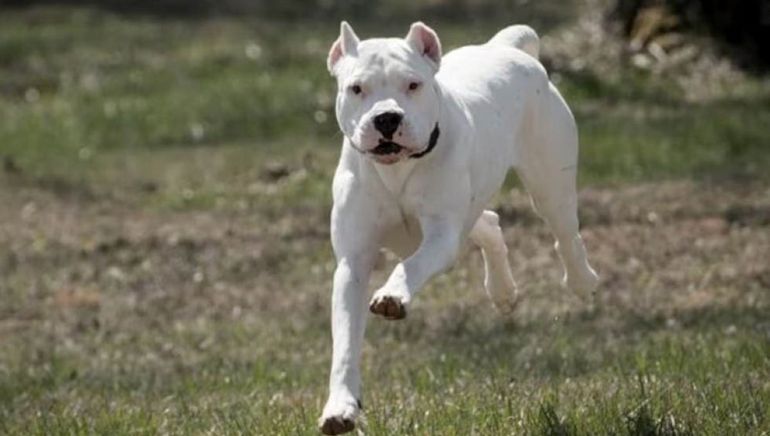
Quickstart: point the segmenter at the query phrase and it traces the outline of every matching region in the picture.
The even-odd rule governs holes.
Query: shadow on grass
[[[507,368],[513,378],[518,374],[538,378],[580,377],[607,370],[621,368],[625,372],[636,372],[641,364],[635,360],[633,349],[667,361],[666,365],[677,367],[690,358],[688,348],[705,346],[708,339],[736,339],[736,346],[750,354],[770,359],[770,341],[766,335],[770,328],[770,317],[764,307],[710,306],[691,310],[681,310],[666,316],[659,314],[646,315],[614,307],[601,310],[587,310],[555,319],[539,318],[524,322],[501,322],[485,328],[470,325],[476,313],[465,318],[455,316],[453,322],[444,324],[432,331],[426,341],[431,344],[431,353],[437,356],[456,356],[483,372]],[[424,326],[408,330],[415,333],[424,331]],[[715,348],[706,353],[721,352]]]

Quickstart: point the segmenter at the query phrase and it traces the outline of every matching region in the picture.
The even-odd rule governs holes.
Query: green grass
[[[340,143],[334,116],[334,83],[326,71],[324,61],[329,42],[334,39],[336,26],[325,23],[305,23],[299,31],[284,32],[299,26],[253,18],[237,19],[183,20],[128,17],[87,10],[36,9],[20,12],[5,12],[0,20],[0,71],[4,82],[0,102],[0,151],[17,159],[23,167],[47,172],[113,152],[250,144],[259,149],[279,140],[288,148],[293,140],[332,155]],[[708,177],[713,172],[757,176],[767,163],[767,132],[770,92],[766,79],[749,79],[723,98],[703,103],[686,103],[672,80],[629,71],[613,82],[585,73],[561,73],[559,85],[576,113],[581,129],[583,177],[588,182],[602,182],[685,176]],[[461,24],[436,24],[449,48],[470,41],[483,41],[493,30],[477,24],[464,31]],[[388,27],[359,25],[361,35],[399,32],[395,23]]]
[[[325,53],[337,30],[335,22],[281,22],[247,16],[188,20],[50,7],[0,13],[0,165],[0,281],[0,434],[312,434],[325,397],[330,356],[329,287],[334,266],[328,241],[329,187],[340,141],[333,112],[334,83],[325,70]],[[370,320],[364,355],[365,434],[722,435],[767,435],[770,431],[770,317],[766,183],[770,154],[770,85],[765,77],[747,77],[719,98],[690,103],[672,78],[649,75],[620,66],[622,79],[600,78],[590,72],[559,72],[559,86],[576,114],[582,138],[580,180],[589,192],[586,237],[608,292],[593,308],[557,288],[559,269],[545,228],[529,217],[527,202],[514,194],[500,200],[517,276],[530,293],[513,320],[497,316],[478,291],[483,275],[478,254],[465,257],[453,271],[430,282],[403,323]],[[446,20],[434,23],[447,47],[485,39],[497,25]],[[361,22],[359,35],[403,33],[407,23]],[[696,187],[682,192],[658,180],[692,180]],[[597,192],[606,185],[632,187]],[[380,284],[387,267],[372,282]]]
[[[755,318],[742,320],[731,336],[724,336],[723,314],[701,313],[680,330],[671,331],[664,320],[653,322],[629,320],[600,332],[591,318],[534,322],[520,327],[474,321],[459,333],[441,332],[441,336],[425,338],[414,325],[392,327],[373,322],[365,362],[367,384],[365,429],[372,434],[507,434],[516,433],[551,434],[766,434],[770,399],[767,338],[753,331]],[[161,329],[154,333],[170,343],[162,366],[153,354],[161,344],[123,344],[113,349],[97,343],[92,350],[68,350],[64,345],[44,356],[47,366],[16,372],[3,383],[0,397],[4,404],[0,429],[11,434],[131,434],[178,433],[313,434],[316,415],[320,409],[328,357],[326,331],[313,323],[292,329],[265,330],[259,326],[206,321],[194,331],[181,335]],[[143,357],[148,361],[115,360],[111,353]],[[214,338],[201,350],[200,342],[210,335]]]

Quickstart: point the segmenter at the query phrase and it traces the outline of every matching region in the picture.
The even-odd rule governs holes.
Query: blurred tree
[[[647,44],[653,39],[671,31],[691,31],[707,34],[725,45],[726,51],[747,66],[770,67],[770,25],[770,0],[744,0],[738,1],[716,0],[617,0],[611,13],[612,17],[619,19],[624,33],[631,39],[631,49],[638,49]]]
[[[149,14],[159,16],[198,17],[208,17],[220,15],[247,15],[258,18],[307,21],[312,20],[326,20],[333,21],[344,19],[376,23],[381,27],[388,27],[388,22],[399,21],[399,25],[416,20],[430,21],[435,20],[494,25],[509,24],[515,22],[527,22],[540,30],[550,28],[573,16],[578,0],[554,0],[546,1],[524,0],[392,0],[385,2],[373,2],[365,0],[141,0],[126,1],[122,0],[0,0],[0,7],[27,7],[44,4],[73,5],[95,7],[121,13]]]

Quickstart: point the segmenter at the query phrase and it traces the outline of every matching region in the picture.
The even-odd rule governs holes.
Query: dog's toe
[[[406,309],[404,304],[396,297],[388,296],[377,298],[370,304],[370,311],[375,314],[381,315],[390,320],[399,320],[406,317]]]
[[[506,316],[511,316],[515,311],[518,306],[519,302],[519,297],[515,295],[508,298],[502,299],[497,299],[493,301],[494,305],[501,315]]]
[[[562,285],[570,289],[579,294],[592,297],[596,295],[599,282],[599,276],[588,266],[585,270],[570,274],[566,274],[562,280]]]
[[[320,427],[321,432],[326,435],[336,435],[346,433],[351,431],[355,429],[355,424],[353,420],[348,419],[334,416],[325,419]]]

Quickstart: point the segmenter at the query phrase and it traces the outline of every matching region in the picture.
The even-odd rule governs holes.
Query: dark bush
[[[727,52],[746,66],[766,67],[770,66],[770,33],[770,2],[763,0],[746,0],[736,1],[714,0],[617,0],[612,15],[621,21],[624,32],[629,35],[640,12],[648,8],[662,7],[678,18],[678,28],[708,35],[723,44]]]

